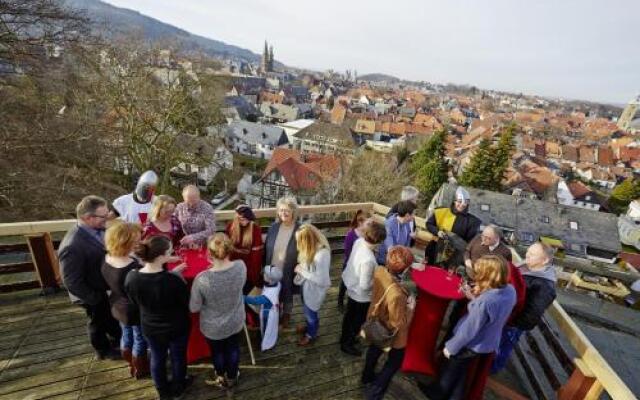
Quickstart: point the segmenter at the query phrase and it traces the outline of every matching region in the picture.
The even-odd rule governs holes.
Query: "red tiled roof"
[[[281,148],[276,148],[263,174],[264,178],[276,170],[282,175],[289,186],[292,190],[309,189],[315,189],[321,182],[338,176],[340,165],[338,158],[331,156],[316,154],[308,154],[303,156],[299,151],[291,149]]]
[[[579,181],[572,181],[567,183],[567,186],[572,195],[574,199],[580,198],[592,192],[592,190],[587,186],[583,183]]]

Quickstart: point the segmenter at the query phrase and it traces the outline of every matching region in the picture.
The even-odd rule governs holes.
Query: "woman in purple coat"
[[[368,212],[363,210],[357,210],[350,223],[350,228],[345,237],[344,246],[344,259],[342,269],[344,271],[352,250],[353,245],[357,239],[361,237],[361,229],[372,215]],[[344,308],[344,301],[346,288],[343,282],[341,281],[339,290],[338,301],[338,309],[342,312]]]

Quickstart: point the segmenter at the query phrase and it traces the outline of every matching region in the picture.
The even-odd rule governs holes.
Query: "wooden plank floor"
[[[128,369],[122,361],[100,361],[95,358],[85,331],[86,319],[82,309],[69,303],[67,292],[45,297],[38,296],[37,290],[0,295],[0,400],[30,399],[84,400],[93,399],[153,399],[156,395],[151,379],[137,380],[128,377]],[[245,342],[241,350],[241,379],[233,398],[244,399],[329,399],[363,399],[359,380],[363,359],[342,354],[338,345],[342,316],[336,306],[341,255],[336,255],[332,273],[333,285],[320,312],[320,337],[312,347],[302,348],[296,345],[297,337],[293,331],[281,333],[278,345],[268,352],[256,352],[257,364],[252,367]],[[195,382],[188,392],[187,399],[213,399],[225,397],[225,393],[204,385],[204,378],[213,370],[208,361],[204,360],[200,363],[189,366],[189,372],[195,376]],[[387,398],[392,399],[423,398],[411,378],[399,372],[391,385]],[[292,326],[303,321],[301,306],[296,298]],[[259,332],[252,332],[254,349],[259,349]]]

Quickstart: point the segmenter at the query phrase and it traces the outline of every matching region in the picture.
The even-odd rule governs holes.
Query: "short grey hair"
[[[494,224],[490,224],[484,228],[486,229],[484,230],[489,229],[494,232],[494,233],[500,240],[503,239],[503,232],[501,228]]]
[[[99,207],[107,207],[107,201],[103,198],[98,196],[92,195],[88,195],[81,200],[76,207],[76,215],[78,219],[84,216],[90,215],[94,215]]]
[[[405,200],[417,202],[420,193],[418,189],[416,187],[412,186],[406,186],[402,188],[402,189],[400,197],[401,201],[407,201]]]
[[[281,206],[285,206],[290,209],[293,215],[293,219],[295,220],[297,218],[298,214],[298,203],[295,197],[291,196],[286,196],[279,199],[278,200],[276,204],[276,217],[279,221],[279,217],[277,217],[277,211]]]

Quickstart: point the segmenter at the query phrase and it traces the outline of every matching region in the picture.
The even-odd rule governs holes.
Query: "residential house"
[[[581,145],[579,148],[579,158],[581,163],[588,163],[595,164],[596,162],[596,151],[595,147],[587,145]]]
[[[289,143],[294,143],[295,138],[294,135],[299,131],[307,127],[316,121],[312,119],[299,119],[292,121],[278,124],[278,126],[282,127],[287,135]]]
[[[346,115],[347,109],[346,107],[339,103],[335,104],[331,111],[330,118],[330,122],[334,124],[341,125],[344,121]]]
[[[340,125],[319,121],[316,122],[299,131],[294,135],[295,139],[294,144],[295,148],[304,153],[341,154],[354,154],[357,147],[355,140],[349,128],[344,124]]]
[[[217,143],[213,138],[183,134],[177,136],[175,146],[184,150],[189,160],[181,162],[171,170],[171,181],[174,186],[180,186],[181,184],[194,183],[204,191],[222,169],[233,169],[233,154],[223,145]]]
[[[263,102],[260,106],[260,111],[262,115],[262,121],[270,123],[283,123],[293,121],[299,119],[299,110],[294,106],[284,104],[276,103]]]
[[[273,152],[277,147],[289,145],[289,141],[283,128],[277,126],[267,125],[245,121],[234,121],[227,127],[226,138],[227,144],[232,151],[253,157],[265,159],[270,159]]]
[[[576,146],[571,144],[566,144],[561,146],[562,156],[563,160],[568,161],[575,163],[579,162],[579,155],[578,150]]]
[[[611,166],[615,165],[615,163],[613,151],[610,147],[606,146],[599,146],[597,150],[598,165],[603,166]]]
[[[600,210],[601,205],[597,195],[592,189],[580,181],[575,180],[569,182],[562,180],[558,183],[557,192],[557,197],[558,203],[570,206],[583,208],[597,211]]]
[[[560,159],[562,156],[561,144],[555,141],[551,140],[546,140],[545,145],[546,153],[547,157],[555,159]]]
[[[481,220],[483,225],[495,224],[504,230],[507,237],[511,237],[516,243],[527,246],[541,240],[563,249],[567,255],[610,263],[614,263],[621,249],[617,224],[619,219],[615,215],[601,212],[499,193],[471,188],[467,188],[471,197],[469,212]],[[457,186],[448,182],[440,188],[432,200],[429,210],[439,207],[448,207],[454,199]]]
[[[232,115],[237,114],[241,119],[256,122],[261,115],[261,113],[256,109],[255,105],[250,102],[245,96],[225,96],[224,101],[224,105],[223,109],[227,110],[222,112],[226,115]]]
[[[274,207],[279,198],[290,195],[295,196],[300,204],[314,204],[319,193],[326,183],[337,180],[340,175],[340,160],[336,157],[331,155],[311,154],[305,154],[293,149],[277,148],[274,152],[260,179],[255,183],[246,195],[247,204],[254,208],[261,208]]]

